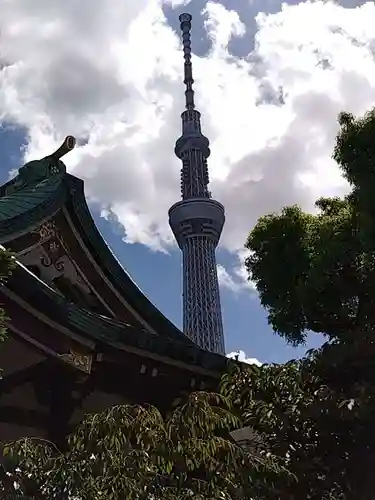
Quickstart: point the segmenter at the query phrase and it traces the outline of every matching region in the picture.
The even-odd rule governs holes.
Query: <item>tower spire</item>
[[[182,113],[182,136],[176,141],[175,154],[182,161],[181,178],[181,194],[182,200],[174,204],[169,211],[169,223],[183,255],[183,329],[185,334],[195,341],[197,345],[204,349],[222,354],[225,352],[215,251],[218,244],[225,220],[224,206],[212,199],[208,189],[209,179],[207,160],[210,154],[209,141],[201,132],[200,113],[195,109],[192,72],[190,32],[192,15],[184,13],[179,17],[182,34],[184,57],[184,82],[186,87],[185,94],[186,99],[185,106],[186,110]]]
[[[185,102],[185,106],[187,110],[192,110],[195,108],[194,99],[194,91],[192,87],[194,80],[192,75],[191,52],[191,36],[190,38],[191,22],[192,17],[189,13],[184,13],[179,16],[180,23],[180,27],[182,32],[182,37],[184,57],[184,82],[186,87],[185,94],[186,101]]]

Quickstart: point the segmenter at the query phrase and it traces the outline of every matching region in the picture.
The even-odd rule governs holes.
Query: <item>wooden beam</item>
[[[53,368],[48,372],[52,383],[52,391],[50,391],[49,410],[49,416],[48,423],[46,428],[47,432],[47,438],[51,441],[55,443],[58,448],[62,451],[67,447],[67,437],[71,431],[70,422],[75,410],[81,403],[82,398],[85,394],[85,387],[78,383],[78,377],[76,371],[69,366],[60,365]]]

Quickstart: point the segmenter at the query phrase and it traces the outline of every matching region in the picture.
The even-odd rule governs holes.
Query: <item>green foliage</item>
[[[375,144],[373,140],[375,129],[375,113],[371,112],[357,120],[347,114],[340,115],[341,130],[337,140],[334,155],[344,175],[353,186],[351,193],[343,199],[333,198],[323,198],[316,201],[318,213],[314,215],[305,213],[296,206],[284,208],[280,214],[272,214],[261,218],[249,236],[245,246],[252,252],[245,265],[256,284],[262,303],[268,311],[269,321],[274,330],[293,344],[304,343],[307,331],[321,332],[330,339],[343,339],[357,331],[372,331],[375,324],[375,214],[373,199],[375,188]]]
[[[285,459],[285,463],[298,480],[295,486],[281,488],[294,498],[372,499],[375,485],[372,471],[375,463],[375,439],[372,431],[375,414],[375,210],[374,206],[375,178],[375,110],[358,119],[347,113],[342,113],[339,118],[340,129],[333,156],[352,189],[345,198],[323,198],[316,201],[317,214],[306,214],[297,206],[284,208],[280,214],[272,214],[261,218],[249,236],[246,245],[251,254],[246,263],[249,275],[254,281],[274,331],[294,345],[304,342],[308,331],[322,332],[328,341],[320,349],[314,351],[304,360],[283,365],[237,371],[226,382],[222,392],[227,395],[229,384],[237,411],[244,421],[260,432],[272,453]]]
[[[373,109],[361,117],[356,119],[354,116],[348,113],[341,113],[339,117],[339,122],[341,129],[335,145],[333,157],[339,165],[343,174],[350,184],[355,187],[366,188],[374,185],[375,181],[375,149],[373,140],[375,132],[375,109]]]
[[[0,249],[0,286],[4,285],[7,279],[11,274],[15,266],[15,260],[10,252]],[[6,329],[5,324],[8,319],[5,312],[3,308],[0,308],[0,342],[4,341],[6,337]]]
[[[245,263],[260,294],[261,302],[269,310],[269,322],[279,333],[286,336],[293,343],[304,341],[305,331],[308,327],[301,294],[308,295],[305,291],[307,279],[311,264],[310,259],[310,251],[307,236],[313,225],[314,220],[311,215],[303,214],[298,207],[287,207],[280,216],[270,215],[261,218],[248,238],[247,247],[252,252]]]
[[[316,215],[306,214],[297,207],[285,208],[279,216],[275,214],[261,218],[247,240],[247,248],[253,252],[245,263],[254,280],[263,304],[268,310],[270,323],[275,330],[293,344],[304,342],[307,330],[324,333],[329,339],[344,338],[348,331],[363,327],[364,312],[362,308],[365,304],[361,299],[364,295],[375,298],[373,293],[374,281],[366,278],[372,277],[374,272],[372,256],[366,255],[357,227],[357,212],[348,199],[341,200],[335,199],[320,199],[315,203],[320,212]],[[372,305],[366,304],[366,314]]]
[[[274,490],[280,494],[270,493],[269,499],[287,498],[319,500],[326,499],[372,499],[374,483],[372,473],[374,458],[375,441],[371,432],[374,415],[372,400],[374,396],[373,386],[362,392],[365,388],[358,383],[350,398],[345,387],[341,388],[326,383],[324,370],[335,357],[336,353],[328,343],[308,358],[298,361],[291,361],[283,365],[265,365],[261,367],[252,366],[236,368],[224,377],[222,383],[222,393],[233,400],[234,406],[244,425],[250,426],[259,438],[261,450],[267,450],[274,456],[278,457],[297,481],[290,481],[287,476],[278,476]]]
[[[114,407],[101,414],[89,416],[71,437],[68,451],[64,453],[45,443],[28,439],[13,443],[5,450],[5,466],[0,485],[8,498],[21,499],[52,499],[67,500],[73,498],[88,500],[157,499],[205,499],[266,498],[276,478],[287,473],[273,456],[257,456],[243,450],[230,439],[229,433],[241,424],[230,410],[230,403],[224,396],[199,392],[191,394],[185,404],[177,408],[167,420],[153,407],[127,406]]]

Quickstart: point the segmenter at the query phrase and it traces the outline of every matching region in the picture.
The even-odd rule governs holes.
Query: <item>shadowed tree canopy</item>
[[[267,405],[269,419],[260,423],[255,410],[245,412],[248,423],[263,432],[272,452],[286,456],[291,470],[298,477],[298,488],[293,490],[292,498],[372,499],[374,490],[375,442],[373,430],[375,415],[375,160],[375,110],[358,119],[344,112],[339,117],[340,128],[333,155],[349,185],[348,194],[342,198],[319,198],[316,203],[316,214],[305,213],[297,206],[286,207],[280,212],[261,217],[245,243],[250,255],[246,262],[249,277],[255,282],[262,304],[268,312],[268,320],[275,332],[294,345],[305,343],[307,332],[321,332],[326,338],[326,343],[303,360],[278,367],[264,367],[261,377],[239,374],[233,384],[237,405],[241,409]]]
[[[255,454],[244,450],[231,440],[229,433],[240,425],[240,421],[230,410],[230,401],[221,395],[202,393],[191,393],[186,403],[179,407],[166,420],[155,407],[123,406],[113,407],[100,414],[88,416],[71,437],[68,450],[62,454],[54,446],[43,441],[25,439],[5,447],[5,456],[0,478],[0,489],[8,500],[143,500],[162,500],[257,499],[266,499],[280,476],[290,476],[277,458],[264,454]]]
[[[15,265],[15,261],[12,254],[4,249],[0,249],[0,286],[6,283],[7,278],[10,276],[13,269]],[[7,319],[6,313],[3,308],[0,307],[0,342],[4,341],[6,334],[6,328],[5,324]]]
[[[373,475],[375,442],[372,433],[374,417],[373,389],[361,384],[352,383],[351,387],[340,388],[330,384],[326,374],[320,375],[321,365],[329,362],[332,358],[324,352],[318,351],[309,358],[277,365],[238,367],[224,377],[222,383],[222,392],[232,400],[234,408],[245,426],[250,427],[255,434],[262,450],[276,456],[294,479],[280,475],[275,480],[276,487],[268,495],[268,500],[357,500],[372,500],[375,485]],[[362,394],[358,390],[361,386],[365,389]],[[349,393],[354,394],[352,398],[347,397]]]

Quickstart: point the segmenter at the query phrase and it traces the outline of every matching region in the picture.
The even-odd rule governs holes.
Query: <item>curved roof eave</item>
[[[187,344],[179,338],[156,336],[127,324],[83,309],[70,302],[57,292],[40,280],[17,261],[17,266],[6,287],[25,301],[36,310],[41,310],[52,319],[73,332],[81,332],[86,338],[106,344],[126,346],[184,363],[185,365],[196,366],[211,372],[220,375],[224,372],[230,360],[223,356],[203,350],[194,344]]]
[[[139,288],[111,251],[97,228],[87,203],[84,192],[84,181],[70,174],[65,173],[61,175],[52,176],[33,186],[24,187],[18,191],[7,194],[7,189],[14,183],[14,179],[0,187],[0,243],[6,246],[6,242],[27,232],[51,217],[61,208],[66,208],[73,223],[98,266],[128,304],[142,317],[152,330],[163,336],[173,337],[189,345],[195,344],[186,336],[166,317],[160,312]]]
[[[137,312],[141,313],[146,322],[161,335],[171,335],[177,339],[189,345],[195,344],[185,335],[165,316],[158,310],[136,284],[120,263],[108,246],[103,238],[96,225],[89,209],[84,192],[84,184],[82,180],[67,173],[66,178],[70,195],[68,196],[66,206],[75,225],[78,226],[79,233],[83,238],[91,253],[100,267],[116,288],[123,295],[126,300]]]

